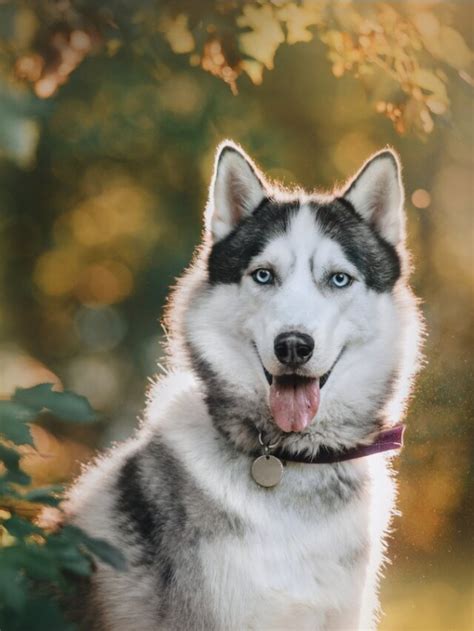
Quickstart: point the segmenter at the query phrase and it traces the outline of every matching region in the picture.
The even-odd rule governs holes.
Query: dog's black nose
[[[290,366],[298,366],[307,362],[312,356],[314,348],[314,339],[309,335],[295,331],[289,332],[280,334],[275,338],[274,345],[275,355],[281,363]]]

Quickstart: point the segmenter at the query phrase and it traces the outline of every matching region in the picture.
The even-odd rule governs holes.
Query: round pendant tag
[[[281,481],[283,473],[283,464],[279,459],[271,455],[262,455],[253,462],[251,469],[252,476],[256,483],[263,487],[269,488],[277,485]]]

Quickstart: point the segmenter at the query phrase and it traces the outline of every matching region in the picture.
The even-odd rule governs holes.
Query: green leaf
[[[11,469],[15,470],[19,467],[20,455],[16,450],[9,448],[4,445],[0,443],[0,461],[2,461],[7,469]]]
[[[28,427],[26,423],[33,420],[37,414],[33,410],[23,405],[10,401],[0,401],[0,434],[18,445],[25,444],[34,445],[33,440]]]
[[[10,498],[23,498],[12,486],[10,482],[4,480],[5,475],[0,478],[0,496],[7,496]]]
[[[6,483],[7,484],[14,484],[21,485],[25,486],[31,484],[31,478],[25,473],[20,469],[17,471],[9,471],[4,475],[0,477],[0,487],[4,487]]]
[[[127,563],[121,551],[103,539],[95,538],[87,538],[84,544],[88,549],[89,551],[100,559],[105,563],[113,567],[118,570],[123,571],[127,570]]]
[[[64,491],[63,485],[54,485],[36,488],[21,494],[16,491],[11,485],[10,483],[1,481],[0,484],[0,496],[7,496],[31,502],[44,504],[50,506],[57,506],[62,500],[62,495]]]
[[[87,577],[91,575],[93,571],[93,565],[90,558],[87,557],[83,554],[79,554],[77,557],[69,559],[64,559],[61,563],[62,569],[73,573],[79,576]]]
[[[0,567],[0,601],[4,607],[7,607],[17,611],[21,610],[25,605],[27,597],[27,586],[25,578],[22,574],[13,567],[3,564]]]
[[[121,551],[106,541],[102,539],[90,537],[82,530],[74,526],[67,526],[63,529],[63,533],[79,543],[85,546],[88,550],[91,553],[107,564],[121,571],[127,570],[127,562]]]
[[[14,515],[1,524],[6,528],[10,535],[20,539],[32,534],[37,534],[42,533],[42,530],[27,520]]]
[[[5,401],[1,400],[0,403],[0,421],[5,420],[15,420],[23,422],[23,423],[33,421],[36,415],[35,411],[28,407],[24,405],[10,401]]]
[[[52,390],[54,384],[49,383],[45,383],[26,389],[18,388],[13,397],[13,401],[27,406],[33,408],[39,412],[45,409],[49,410],[53,414],[63,420],[88,423],[97,421],[96,414],[86,398],[69,391],[57,392]]]
[[[40,596],[36,596],[29,599],[26,606],[13,621],[7,618],[7,623],[4,628],[2,625],[2,631],[76,631],[76,626],[66,621],[64,615],[59,606],[58,602],[52,598],[48,598]]]
[[[51,535],[47,540],[45,546],[52,560],[63,570],[67,570],[81,576],[89,576],[92,572],[93,568],[90,557],[86,556],[84,552],[79,549],[79,544],[75,537],[70,537],[64,532],[64,529],[57,534]]]
[[[53,383],[44,383],[28,388],[17,388],[12,398],[13,401],[35,409],[36,411],[40,411],[47,407],[46,402],[51,397],[52,393]]]
[[[45,545],[41,545],[34,543],[27,543],[20,539],[15,545],[0,549],[0,566],[8,565],[14,567],[28,577],[38,581],[48,581],[53,583],[60,584],[63,580],[59,567],[54,558]]]
[[[7,483],[12,483],[26,485],[31,482],[31,478],[21,470],[19,465],[20,459],[20,454],[15,450],[7,447],[0,443],[0,461],[2,461],[7,469],[7,473],[0,477],[0,485]]]
[[[62,498],[57,496],[63,493],[64,489],[63,485],[50,485],[52,486],[40,487],[29,491],[22,496],[22,498],[32,502],[36,502],[44,504],[51,506],[57,506],[60,502]]]

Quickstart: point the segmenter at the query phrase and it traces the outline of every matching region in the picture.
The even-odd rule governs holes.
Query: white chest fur
[[[253,520],[246,524],[244,535],[231,536],[201,545],[201,553],[205,577],[214,602],[214,611],[220,613],[222,629],[326,629],[329,620],[345,613],[348,607],[358,616],[368,554],[368,518],[362,502],[358,501],[332,515],[321,515],[310,506],[296,508],[292,506],[285,507],[277,500],[261,497],[260,509]]]
[[[383,557],[383,538],[393,509],[394,487],[384,455],[373,456],[344,465],[344,477],[360,483],[357,491],[350,497],[341,498],[333,484],[335,473],[332,465],[307,465],[289,464],[279,485],[271,489],[260,488],[250,476],[250,462],[244,458],[227,458],[219,448],[210,421],[203,432],[204,409],[193,399],[176,401],[174,413],[161,421],[165,442],[178,457],[198,485],[223,510],[238,519],[242,526],[237,532],[202,541],[199,548],[206,590],[210,595],[212,614],[226,631],[342,630],[373,629],[373,613],[377,608],[377,576]],[[168,419],[174,416],[186,421],[174,426]]]

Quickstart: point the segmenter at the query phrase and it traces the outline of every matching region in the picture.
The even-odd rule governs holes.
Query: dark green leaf
[[[95,538],[91,537],[79,528],[72,526],[66,526],[63,530],[64,535],[69,537],[85,546],[88,550],[91,553],[107,564],[112,566],[117,569],[123,571],[127,569],[127,562],[121,551],[103,539]]]
[[[10,482],[4,480],[5,476],[1,476],[0,479],[0,496],[7,496],[10,498],[20,498],[22,497],[12,486]]]
[[[33,421],[36,415],[35,411],[25,405],[11,401],[0,400],[0,422],[3,420],[15,420],[23,422],[23,423]]]
[[[26,581],[23,575],[13,567],[3,564],[0,567],[0,603],[4,606],[17,611],[22,609],[25,604],[27,596],[27,586]]]
[[[86,577],[91,575],[93,571],[93,566],[90,558],[84,555],[79,554],[76,558],[72,559],[64,559],[61,564],[61,568],[77,575]]]
[[[0,443],[0,460],[5,466],[7,470],[6,474],[0,477],[0,486],[10,483],[25,485],[29,484],[31,482],[31,478],[21,470],[19,465],[20,459],[20,454],[15,450],[7,447]]]
[[[33,408],[38,411],[46,409],[56,416],[66,421],[85,422],[93,422],[97,420],[96,414],[86,398],[70,391],[56,392],[52,390],[54,384],[40,384],[31,388],[25,389],[18,388],[15,393],[13,399],[15,402],[20,403]]]
[[[118,570],[125,571],[127,567],[127,564],[122,552],[115,547],[104,540],[96,538],[87,538],[84,544],[90,552],[99,558],[99,559]]]
[[[45,402],[51,397],[52,393],[53,383],[44,383],[28,388],[17,388],[12,399],[14,402],[28,406],[38,412],[42,410],[47,406]]]
[[[34,445],[33,440],[28,427],[26,423],[33,420],[37,414],[27,407],[12,401],[0,401],[0,435],[3,435],[6,439],[10,440],[19,445],[24,444]]]
[[[48,538],[45,547],[51,559],[61,570],[67,570],[81,576],[89,576],[92,572],[93,567],[90,558],[85,555],[78,546],[80,545],[75,538],[68,538],[62,530],[60,533],[52,535]]]
[[[2,629],[2,631],[76,631],[76,627],[72,624],[66,621],[64,615],[57,602],[52,598],[37,596],[28,600],[27,605],[23,611],[19,612],[14,620],[6,619],[7,624]]]
[[[40,487],[27,492],[22,497],[27,500],[32,502],[36,502],[44,504],[51,506],[57,506],[62,499],[59,495],[63,492],[64,489],[62,485],[52,485],[45,487]]]
[[[41,529],[36,526],[27,520],[15,515],[6,520],[1,523],[13,537],[22,538],[32,534],[37,534],[42,532]]]
[[[0,443],[0,461],[2,461],[7,469],[15,470],[19,467],[20,455],[16,450],[9,448],[4,445]]]
[[[45,545],[41,545],[34,543],[26,543],[20,540],[17,544],[0,550],[0,566],[8,565],[17,569],[26,576],[35,580],[59,583],[62,581],[62,576],[57,563]]]
[[[31,478],[25,473],[20,469],[16,471],[10,470],[4,475],[0,477],[0,488],[10,484],[27,485],[31,484]]]

